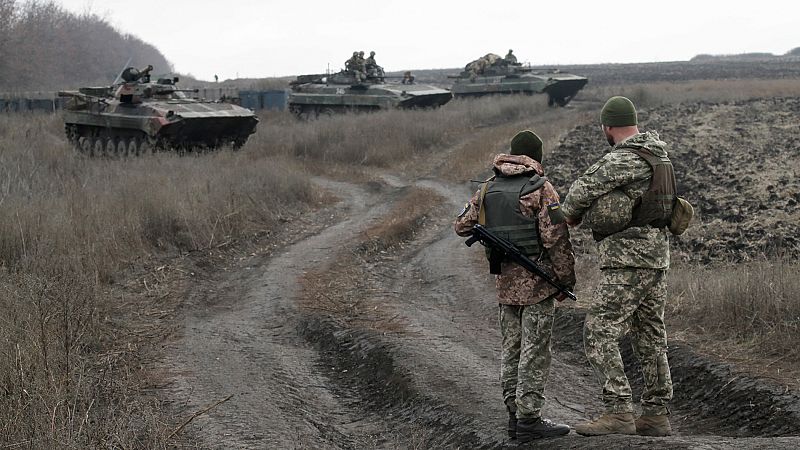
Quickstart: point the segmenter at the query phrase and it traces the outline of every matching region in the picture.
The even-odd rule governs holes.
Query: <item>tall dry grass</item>
[[[259,125],[259,133],[253,137],[252,146],[256,152],[270,156],[290,157],[318,164],[341,164],[387,168],[416,157],[426,157],[430,154],[461,141],[468,140],[473,130],[516,122],[547,110],[543,97],[512,97],[487,98],[471,100],[455,100],[441,108],[430,110],[393,110],[370,114],[345,114],[304,122],[296,120],[288,114],[278,114]]]
[[[0,442],[32,448],[141,447],[157,446],[164,442],[163,428],[150,405],[142,403],[135,390],[138,367],[135,352],[120,351],[119,347],[129,339],[115,319],[122,313],[113,299],[114,280],[124,280],[127,270],[147,258],[177,256],[193,250],[202,250],[275,229],[283,219],[318,201],[319,195],[301,169],[277,158],[265,158],[250,152],[233,153],[227,151],[195,157],[179,157],[167,154],[123,161],[82,158],[68,146],[62,134],[63,125],[59,116],[2,116],[0,128],[0,272]]]
[[[631,99],[639,107],[650,107],[667,104],[673,104],[703,102],[728,102],[739,101],[757,98],[788,97],[800,96],[800,80],[796,79],[720,79],[718,80],[689,80],[682,82],[661,82],[641,84],[609,85],[595,86],[590,85],[581,94],[581,99],[600,104],[615,95],[622,95]]]
[[[720,338],[747,348],[763,355],[784,355],[793,360],[800,358],[797,338],[800,333],[800,280],[797,276],[800,271],[800,264],[796,261],[776,260],[715,266],[680,265],[673,269],[670,275],[670,288],[669,315],[674,324],[688,327],[695,332],[711,338]]]

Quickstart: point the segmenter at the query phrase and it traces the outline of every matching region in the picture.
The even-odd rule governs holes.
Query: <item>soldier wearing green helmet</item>
[[[666,278],[670,262],[668,230],[676,198],[674,172],[663,143],[655,131],[639,132],[637,113],[633,103],[625,97],[615,96],[607,101],[601,111],[602,130],[611,149],[572,184],[562,207],[567,223],[575,227],[585,219],[598,243],[602,278],[596,289],[584,326],[584,345],[587,357],[602,385],[602,395],[605,411],[598,419],[574,427],[579,434],[589,436],[609,434],[636,434],[652,436],[665,436],[671,434],[668,404],[672,398],[673,390],[667,356],[667,337],[664,321],[664,310],[667,289]],[[617,342],[628,329],[634,352],[641,364],[645,388],[641,397],[642,415],[635,419],[631,392]]]

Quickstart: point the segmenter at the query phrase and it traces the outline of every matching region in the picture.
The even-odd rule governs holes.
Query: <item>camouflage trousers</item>
[[[538,418],[545,401],[544,390],[549,371],[551,359],[551,338],[555,308],[553,298],[533,305],[500,305],[499,320],[502,336],[502,343],[500,377],[503,393],[503,399],[506,404],[515,403],[518,418]]]
[[[669,415],[667,404],[672,398],[673,391],[667,356],[667,339],[664,321],[664,310],[666,298],[666,270],[625,268],[627,269],[603,269],[602,279],[594,294],[593,304],[587,314],[584,329],[584,346],[587,357],[603,386],[602,399],[607,413],[633,413],[632,394],[619,349],[619,340],[624,334],[629,333],[634,353],[640,362],[644,381],[644,388],[641,398],[643,415]]]

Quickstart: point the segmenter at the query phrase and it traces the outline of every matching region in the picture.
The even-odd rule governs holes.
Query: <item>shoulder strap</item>
[[[529,180],[527,184],[525,184],[520,192],[520,197],[527,195],[539,189],[544,185],[547,180],[547,177],[542,177],[535,173]]]
[[[485,209],[483,205],[484,200],[488,187],[490,181],[494,180],[495,176],[493,176],[484,181],[482,184],[478,201],[479,215],[478,219],[478,223],[482,225],[486,225],[486,218]]]

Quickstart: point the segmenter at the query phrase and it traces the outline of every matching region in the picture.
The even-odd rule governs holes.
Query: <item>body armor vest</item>
[[[530,178],[526,175],[510,177],[498,176],[486,182],[481,191],[479,219],[479,223],[493,233],[510,241],[527,256],[535,257],[541,254],[541,248],[538,229],[538,221],[535,216],[531,218],[526,216],[521,212],[519,201],[522,196],[527,195],[541,188],[547,179],[536,175]],[[499,265],[505,255],[494,255],[491,249],[487,247],[487,257],[490,262],[490,273],[500,273]]]
[[[657,228],[669,227],[674,203],[677,197],[675,176],[672,163],[667,156],[660,157],[655,155],[645,148],[628,150],[644,159],[650,166],[653,172],[650,187],[634,203],[631,222],[625,227],[639,227],[648,225]]]

